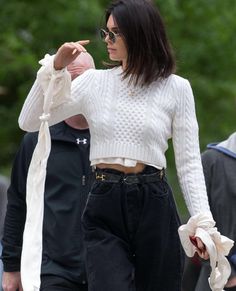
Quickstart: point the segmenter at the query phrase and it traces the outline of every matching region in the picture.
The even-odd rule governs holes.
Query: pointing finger
[[[89,40],[83,40],[76,42],[79,43],[81,45],[86,45],[91,41]]]

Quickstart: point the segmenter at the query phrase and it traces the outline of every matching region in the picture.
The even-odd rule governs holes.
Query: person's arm
[[[9,186],[9,181],[7,177],[0,175],[0,240],[1,240],[3,232],[3,226],[5,217],[7,201],[7,190]]]
[[[60,47],[56,55],[52,56],[46,55],[44,59],[40,61],[41,67],[37,73],[37,77],[26,99],[19,117],[19,124],[22,129],[26,131],[35,131],[39,129],[40,123],[40,116],[47,119],[50,126],[69,117],[78,114],[83,113],[83,108],[81,100],[88,95],[88,91],[91,84],[90,84],[93,78],[89,73],[90,69],[76,79],[77,86],[76,87],[76,91],[71,92],[71,77],[69,73],[66,69],[66,66],[72,62],[83,50],[79,50],[78,46],[75,42],[73,45],[66,43]],[[42,116],[43,112],[47,115]],[[77,50],[76,54],[73,50]],[[77,85],[81,83],[81,87]]]
[[[15,158],[12,169],[10,186],[8,190],[8,200],[7,209],[4,226],[4,230],[2,242],[3,247],[2,256],[3,263],[5,272],[19,272],[20,268],[21,250],[23,237],[23,233],[26,215],[26,179],[29,165],[33,151],[35,145],[37,141],[37,133],[34,134],[26,135],[23,140]]]
[[[194,99],[191,87],[187,80],[182,79],[181,82],[176,83],[175,94],[176,92],[176,110],[173,122],[173,143],[174,147],[177,172],[182,192],[183,192],[187,207],[191,215],[208,212],[210,216],[210,209],[206,189],[202,166],[199,146],[198,127],[195,111],[195,106]]]
[[[176,91],[176,107],[176,111],[173,123],[173,133],[175,156],[177,169],[181,187],[184,195],[187,206],[191,216],[187,224],[180,226],[178,230],[181,242],[187,256],[192,257],[196,251],[201,258],[210,259],[211,273],[209,281],[212,290],[222,290],[230,274],[230,268],[225,257],[229,252],[233,245],[233,241],[223,236],[218,232],[210,210],[206,189],[200,154],[198,134],[198,127],[195,112],[194,100],[190,84],[185,80]],[[193,239],[194,244],[191,243]]]

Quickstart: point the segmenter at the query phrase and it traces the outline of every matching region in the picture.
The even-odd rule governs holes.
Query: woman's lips
[[[109,48],[107,48],[109,54],[110,53],[114,53],[115,51],[115,49]]]

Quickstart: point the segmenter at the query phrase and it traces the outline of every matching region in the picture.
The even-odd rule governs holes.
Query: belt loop
[[[165,171],[163,167],[160,171],[160,175],[161,181],[165,175]]]

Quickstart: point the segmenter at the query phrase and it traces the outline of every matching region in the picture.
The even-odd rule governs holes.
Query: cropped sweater
[[[168,147],[168,139],[172,138],[173,142],[177,172],[180,184],[187,206],[192,218],[190,222],[179,229],[180,238],[186,253],[190,255],[194,254],[195,250],[189,239],[189,235],[199,234],[212,255],[211,262],[220,262],[219,266],[225,266],[226,272],[221,272],[222,278],[220,285],[222,286],[227,278],[230,267],[226,265],[227,261],[224,257],[232,246],[232,242],[226,238],[224,240],[214,227],[215,223],[212,218],[208,201],[200,156],[198,132],[198,125],[196,117],[194,99],[191,87],[187,80],[173,74],[167,78],[158,80],[145,87],[135,86],[127,79],[123,79],[121,67],[104,70],[88,70],[72,82],[69,74],[66,69],[55,71],[53,66],[54,60],[53,56],[46,55],[40,62],[42,66],[38,72],[36,80],[26,99],[19,118],[19,124],[22,129],[28,131],[36,131],[40,126],[39,141],[32,160],[27,182],[28,188],[27,221],[24,236],[22,266],[25,291],[39,290],[40,280],[41,238],[43,203],[43,186],[46,169],[46,163],[50,149],[48,125],[54,124],[76,114],[83,114],[87,119],[91,133],[90,154],[90,160],[92,164],[99,160],[118,160],[139,161],[145,164],[150,164],[160,168],[166,168],[165,153]],[[28,262],[32,260],[34,256],[36,262],[30,269]],[[220,256],[219,261],[215,251],[217,244]],[[32,229],[35,229],[35,235],[32,242]],[[27,246],[31,246],[32,251],[30,255]],[[217,281],[217,276],[213,277],[212,282]],[[213,263],[213,269],[217,266]],[[224,251],[220,250],[225,246]]]
[[[49,81],[53,75],[55,79],[53,102],[51,104],[49,124],[54,124],[72,115],[83,114],[88,120],[91,136],[90,160],[109,158],[124,158],[136,160],[146,164],[155,165],[159,168],[166,167],[165,153],[168,147],[168,141],[172,136],[177,171],[180,184],[188,209],[191,215],[209,210],[199,148],[198,127],[195,111],[194,99],[190,84],[187,80],[176,75],[154,82],[146,87],[134,87],[127,79],[122,80],[122,67],[105,70],[96,70],[92,69],[87,71],[72,82],[72,92],[70,88],[70,75],[66,70],[58,71],[53,70],[53,57],[47,56],[36,80],[25,102],[19,118],[20,127],[27,131],[34,131],[39,129],[40,123],[39,117],[42,113],[44,94],[48,87]]]

